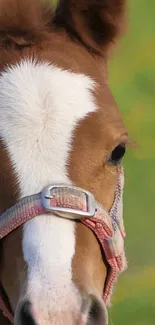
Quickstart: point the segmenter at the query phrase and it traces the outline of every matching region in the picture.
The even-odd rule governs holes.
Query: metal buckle
[[[87,191],[82,189],[75,186],[67,185],[59,184],[61,185],[51,185],[47,186],[42,190],[41,195],[42,204],[45,209],[50,212],[57,212],[70,214],[66,216],[66,218],[73,219],[91,218],[95,215],[96,209],[96,203],[94,197],[91,193]],[[57,188],[62,188],[75,189],[85,194],[87,203],[88,210],[87,212],[80,210],[70,208],[60,207],[51,206],[51,204],[50,200],[55,197],[52,195],[52,191]]]

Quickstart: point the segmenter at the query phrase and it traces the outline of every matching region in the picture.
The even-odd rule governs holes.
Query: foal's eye
[[[109,161],[115,165],[117,165],[121,163],[122,159],[125,154],[126,148],[124,144],[121,144],[119,145],[113,150],[109,159]]]

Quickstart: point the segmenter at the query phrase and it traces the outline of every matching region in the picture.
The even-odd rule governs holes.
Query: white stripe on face
[[[73,132],[78,122],[96,109],[93,99],[92,91],[94,88],[94,82],[88,77],[81,74],[77,74],[57,68],[46,63],[39,64],[31,61],[22,61],[19,65],[13,66],[2,73],[0,80],[0,136],[4,141],[19,179],[21,192],[21,196],[24,196],[39,192],[46,184],[57,182],[70,183],[67,173],[67,164],[72,141]],[[71,221],[63,220],[50,216],[44,215],[29,222],[24,226],[23,243],[24,258],[28,265],[28,289],[32,301],[37,300],[39,305],[44,302],[44,308],[51,309],[62,309],[75,302],[70,296],[76,296],[76,291],[72,282],[72,270],[71,268],[72,258],[75,252],[75,242],[74,225]],[[72,300],[68,302],[68,295]]]

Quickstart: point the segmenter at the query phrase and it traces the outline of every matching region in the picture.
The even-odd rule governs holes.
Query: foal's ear
[[[87,48],[95,53],[102,55],[105,55],[111,44],[113,44],[116,38],[121,32],[123,27],[124,17],[124,9],[126,0],[60,0],[57,8],[54,21],[56,25],[60,27],[65,29],[70,35],[85,45]]]

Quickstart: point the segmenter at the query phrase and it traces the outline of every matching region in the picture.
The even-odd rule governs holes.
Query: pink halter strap
[[[80,221],[94,232],[98,239],[104,252],[106,259],[109,265],[109,270],[103,294],[104,303],[108,305],[112,291],[113,286],[116,281],[118,274],[126,269],[126,260],[124,250],[124,239],[125,235],[122,214],[123,177],[123,173],[121,173],[116,188],[114,203],[109,213],[106,212],[102,206],[97,205],[91,193],[88,192],[75,186],[59,185],[54,185],[46,187],[41,193],[22,198],[12,207],[5,212],[0,217],[0,240],[6,236],[11,232],[31,219],[43,214],[51,213],[58,217],[74,219],[74,220],[79,219]],[[3,298],[3,296],[0,291],[0,308],[8,319],[13,323],[13,316],[10,312]]]

